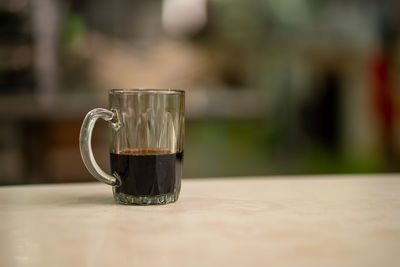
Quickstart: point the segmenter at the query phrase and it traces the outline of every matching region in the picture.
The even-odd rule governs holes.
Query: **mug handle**
[[[115,113],[109,110],[102,108],[95,108],[87,113],[83,121],[80,133],[79,143],[80,147],[80,152],[84,163],[88,171],[98,180],[112,186],[120,186],[122,183],[120,178],[116,175],[113,176],[106,173],[100,168],[95,159],[93,153],[91,145],[92,133],[95,123],[99,118],[103,119],[108,122],[112,123],[113,127],[119,127],[119,122]]]

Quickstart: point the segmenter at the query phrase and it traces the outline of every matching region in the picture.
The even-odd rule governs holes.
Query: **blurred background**
[[[186,134],[184,178],[204,177],[296,174],[400,172],[400,31],[400,2],[372,0],[258,0],[251,1],[229,0],[110,0],[0,0],[0,184],[94,181],[84,167],[79,154],[78,137],[81,123],[88,110],[97,107],[107,107],[107,91],[112,88],[178,88],[186,90]],[[95,128],[93,144],[96,159],[104,169],[109,170],[107,123],[99,122]]]

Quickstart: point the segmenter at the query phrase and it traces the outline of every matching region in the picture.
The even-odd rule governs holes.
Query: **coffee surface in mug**
[[[121,186],[115,188],[116,193],[122,193],[130,195],[143,196],[155,196],[164,194],[173,193],[180,185],[182,170],[183,152],[174,153],[167,149],[125,149],[116,153],[110,153],[111,169],[112,173],[116,174],[120,177],[122,184]]]

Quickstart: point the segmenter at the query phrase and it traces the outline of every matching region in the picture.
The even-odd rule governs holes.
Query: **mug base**
[[[122,193],[117,193],[113,187],[113,193],[114,199],[117,203],[121,204],[130,205],[162,205],[175,202],[178,200],[179,196],[179,192],[173,192],[166,194],[151,196],[135,196]]]

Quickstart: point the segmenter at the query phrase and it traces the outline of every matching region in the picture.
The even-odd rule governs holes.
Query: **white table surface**
[[[0,266],[310,266],[400,266],[400,175],[374,175],[370,176],[304,176],[183,180],[181,196],[177,203],[160,206],[126,206],[114,203],[110,186],[98,183],[22,186],[0,186]]]

